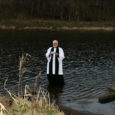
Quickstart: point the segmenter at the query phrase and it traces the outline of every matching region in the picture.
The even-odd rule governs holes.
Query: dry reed
[[[0,115],[64,115],[64,114],[62,111],[61,113],[59,109],[54,103],[50,103],[50,95],[48,91],[40,86],[38,86],[38,79],[39,79],[41,75],[41,71],[36,77],[35,75],[34,91],[35,93],[33,96],[31,89],[29,85],[25,85],[24,95],[23,96],[22,87],[22,80],[23,76],[26,71],[26,68],[24,67],[25,61],[26,63],[31,56],[28,54],[24,55],[26,56],[22,55],[22,57],[20,57],[19,68],[19,77],[18,92],[18,96],[17,96],[11,92],[11,91],[6,88],[6,81],[7,83],[8,79],[6,79],[4,84],[4,88],[10,96],[12,98],[13,102],[13,103],[9,109],[8,108],[6,109],[4,105],[1,102],[0,105],[0,113],[1,111]]]

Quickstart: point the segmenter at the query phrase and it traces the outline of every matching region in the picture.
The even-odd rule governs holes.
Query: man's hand
[[[49,53],[50,57],[53,53],[51,52]]]
[[[49,54],[50,56],[54,54],[54,53],[50,52]],[[60,54],[56,53],[55,54],[57,56]]]
[[[57,56],[60,54],[56,53],[54,54]]]

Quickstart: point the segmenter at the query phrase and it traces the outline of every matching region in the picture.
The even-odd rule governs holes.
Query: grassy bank
[[[15,30],[15,29],[19,30],[17,29],[22,30],[28,30],[39,29],[44,30],[42,29],[47,30],[115,30],[115,22],[108,21],[104,22],[105,21],[95,22],[85,22],[71,21],[67,21],[51,20],[47,20],[31,19],[26,20],[14,19],[7,19],[3,20],[4,19],[0,20],[0,29],[11,29]]]
[[[9,97],[0,97],[0,115],[64,115],[64,113],[60,111],[58,107],[56,105],[52,104],[51,104],[47,102],[42,98],[38,100],[34,100],[30,101],[26,98],[22,98],[16,97],[18,98],[13,98],[13,99]]]
[[[34,91],[32,91],[29,85],[25,85],[24,91],[22,88],[22,79],[24,76],[24,74],[26,71],[25,65],[28,64],[29,60],[31,57],[32,56],[27,53],[24,56],[24,54],[20,57],[19,58],[19,75],[18,90],[18,94],[11,93],[15,91],[11,91],[8,89],[6,87],[8,79],[5,80],[4,85],[4,89],[9,95],[9,97],[4,97],[0,96],[0,115],[64,115],[64,113],[62,111],[61,113],[59,109],[50,99],[50,95],[48,91],[40,86],[38,83],[38,80],[41,76],[41,72],[39,72],[39,74],[35,76]]]

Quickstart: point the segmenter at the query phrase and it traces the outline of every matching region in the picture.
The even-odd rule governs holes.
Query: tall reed
[[[41,76],[41,72],[36,76],[35,77],[34,90],[34,94],[32,91],[29,85],[25,85],[24,93],[23,94],[22,86],[22,82],[24,74],[26,71],[25,65],[28,61],[31,56],[29,54],[23,55],[19,59],[19,76],[18,91],[18,95],[16,95],[6,88],[6,84],[8,80],[7,78],[4,83],[4,88],[10,96],[12,98],[13,102],[13,103],[10,108],[5,107],[4,105],[0,103],[0,110],[1,114],[0,115],[64,115],[64,113],[59,110],[58,106],[55,105],[55,103],[50,103],[50,95],[48,91],[40,86],[39,84],[38,86],[38,81]]]

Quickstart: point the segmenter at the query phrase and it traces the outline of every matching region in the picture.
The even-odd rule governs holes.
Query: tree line
[[[115,18],[115,0],[0,0],[0,18],[24,18],[28,17],[35,18],[52,19],[65,20],[69,20],[86,21],[90,21],[109,20],[114,20]]]

